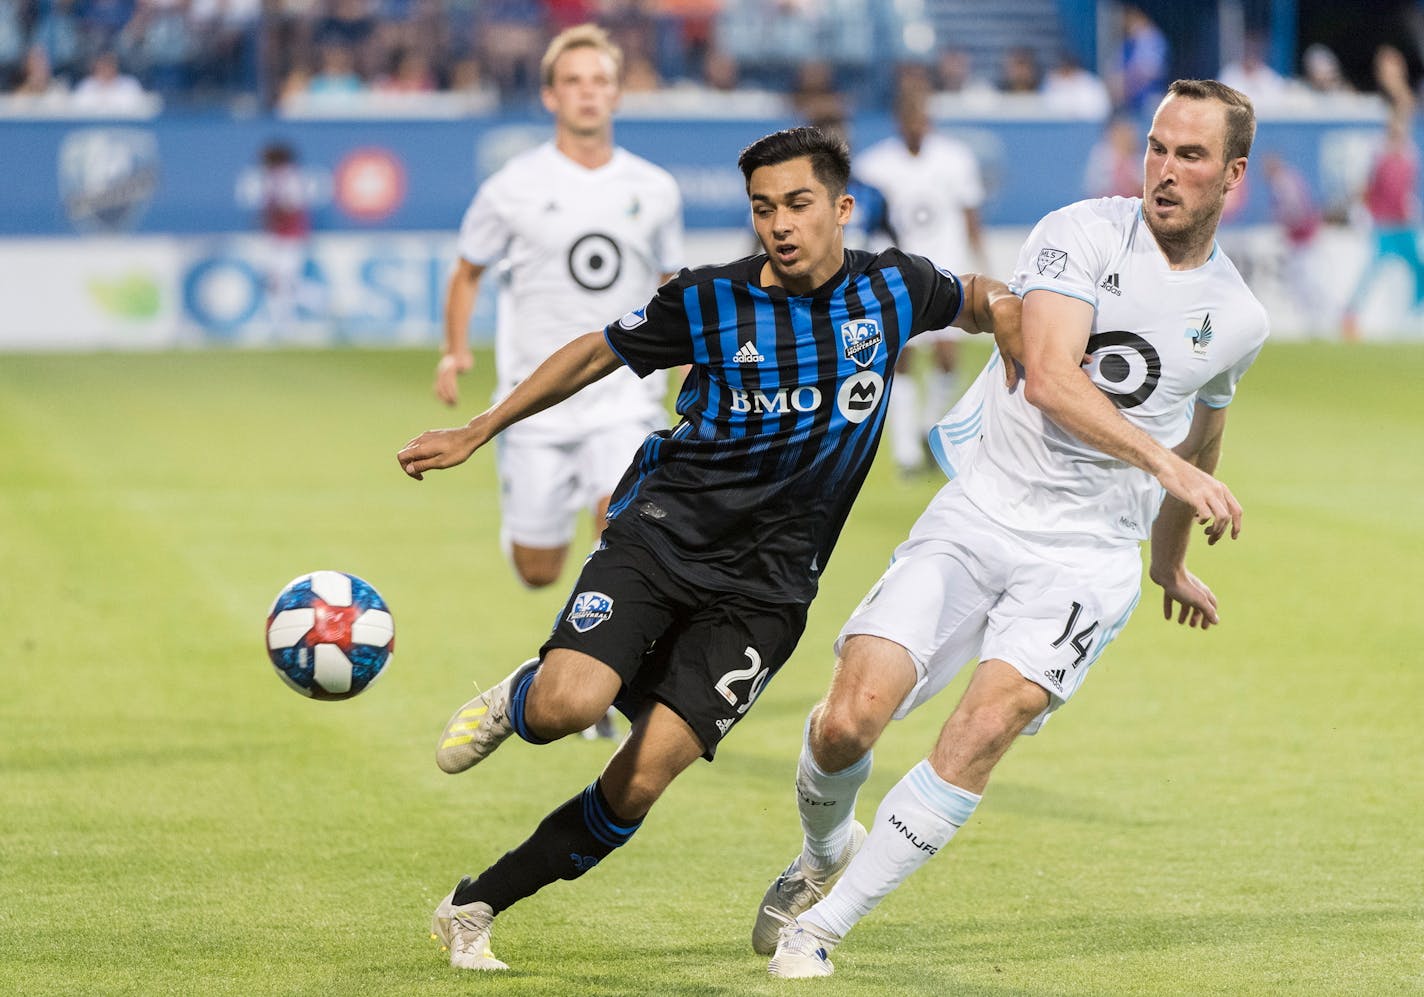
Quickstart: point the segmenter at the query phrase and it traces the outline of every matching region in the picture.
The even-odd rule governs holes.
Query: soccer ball
[[[299,576],[280,591],[267,616],[267,641],[269,657],[280,678],[298,693],[317,700],[338,700],[351,698],[371,685],[391,659],[394,643],[393,619],[384,600],[371,585],[354,575],[327,570]]]

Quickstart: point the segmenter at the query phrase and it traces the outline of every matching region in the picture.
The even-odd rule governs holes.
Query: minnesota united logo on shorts
[[[878,322],[868,317],[843,323],[840,328],[845,349],[844,354],[846,358],[853,361],[860,367],[869,367],[874,363],[878,355],[878,348],[883,338]]]
[[[596,591],[586,591],[578,594],[575,598],[567,619],[578,632],[585,633],[612,617],[613,598]]]

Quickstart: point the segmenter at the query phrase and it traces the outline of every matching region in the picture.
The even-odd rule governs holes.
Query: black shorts
[[[792,654],[804,630],[808,607],[804,604],[769,603],[732,593],[703,589],[672,574],[645,548],[627,542],[601,547],[590,555],[552,633],[539,652],[542,659],[552,648],[572,649],[591,656],[613,669],[624,681],[615,705],[632,720],[651,701],[661,702],[678,714],[699,738],[710,761],[719,742],[745,714],[765,686]]]

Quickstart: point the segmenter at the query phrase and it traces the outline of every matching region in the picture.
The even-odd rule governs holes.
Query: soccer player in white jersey
[[[1250,100],[1216,81],[1177,81],[1158,108],[1147,140],[1144,197],[1081,201],[1044,217],[1021,250],[1012,287],[1023,298],[1022,369],[993,361],[943,426],[953,442],[973,442],[953,454],[957,474],[936,496],[837,639],[838,661],[828,695],[810,714],[796,780],[804,849],[767,891],[752,938],[776,977],[824,976],[833,972],[828,953],[865,914],[949,841],[978,805],[992,770],[1017,735],[1033,733],[1080,688],[1090,667],[1125,624],[1140,595],[1139,542],[1151,539],[1150,578],[1163,589],[1163,615],[1203,631],[1219,622],[1216,597],[1184,564],[1192,523],[1206,524],[1208,543],[1239,534],[1243,512],[1227,486],[1215,478],[1228,402],[1268,334],[1266,314],[1214,240],[1225,196],[1243,181],[1255,124]],[[889,723],[929,700],[975,657],[980,663],[928,756],[884,796],[868,832],[852,818],[857,792],[870,772],[872,746]]]
[[[985,196],[978,160],[965,143],[934,131],[928,109],[928,89],[910,81],[899,90],[896,100],[897,135],[872,145],[855,159],[856,176],[881,191],[888,205],[888,221],[900,249],[934,259],[938,265],[954,269],[985,270],[985,257],[978,210]],[[912,356],[923,351],[918,346],[901,354],[896,391],[889,402],[888,431],[892,455],[902,473],[915,473],[925,468],[925,435],[955,399],[958,331],[942,330],[919,337],[924,346],[934,353],[923,393],[913,377]]]
[[[438,398],[452,406],[458,402],[457,376],[474,365],[467,332],[479,284],[489,268],[497,265],[496,400],[505,396],[547,356],[608,317],[640,307],[682,263],[683,237],[680,194],[671,174],[613,144],[613,114],[619,98],[622,53],[602,29],[589,23],[568,29],[552,40],[542,60],[542,101],[554,118],[554,139],[513,158],[479,187],[461,225],[456,265],[447,290],[444,351],[437,365],[434,389]],[[530,588],[548,586],[561,575],[580,507],[592,510],[595,532],[601,531],[610,494],[646,434],[667,424],[664,377],[641,382],[625,369],[506,432],[498,456],[502,511],[501,540],[519,579]]]

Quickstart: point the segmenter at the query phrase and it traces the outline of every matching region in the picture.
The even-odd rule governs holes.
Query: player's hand
[[[458,404],[458,375],[465,373],[472,369],[474,360],[472,351],[466,349],[455,352],[448,352],[442,355],[437,365],[434,386],[434,393],[441,401],[450,406]]]
[[[449,429],[429,430],[412,440],[398,452],[397,459],[403,471],[415,480],[423,480],[423,472],[456,466],[468,459],[485,441],[483,435],[470,426]]]
[[[1163,601],[1164,619],[1171,621],[1175,613],[1178,623],[1205,630],[1219,623],[1216,598],[1207,586],[1184,567],[1180,567],[1175,571],[1160,578],[1156,571],[1152,572],[1153,580],[1163,588]]]
[[[1192,509],[1197,523],[1206,525],[1205,531],[1209,545],[1213,545],[1227,535],[1228,528],[1231,539],[1237,539],[1241,532],[1244,513],[1242,507],[1224,483],[1185,460],[1177,459],[1156,476],[1168,493]]]
[[[1011,391],[1017,384],[1021,375],[1023,351],[1021,328],[1022,300],[1015,295],[1008,295],[1005,299],[995,302],[992,311],[994,324],[993,333],[1004,369],[1005,385]]]

